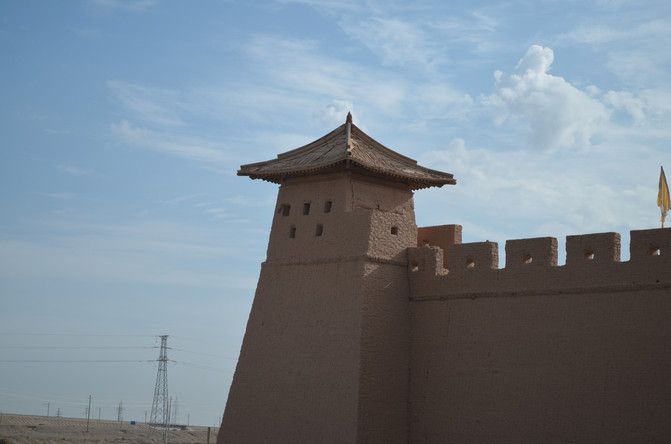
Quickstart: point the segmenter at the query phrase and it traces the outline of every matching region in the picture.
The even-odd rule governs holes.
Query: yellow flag
[[[661,168],[659,182],[659,189],[658,193],[657,204],[660,208],[661,212],[661,224],[663,229],[665,219],[671,205],[670,198],[669,190],[664,171],[662,166]]]

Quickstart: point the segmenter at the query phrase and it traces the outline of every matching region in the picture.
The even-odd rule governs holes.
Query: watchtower
[[[406,249],[418,245],[414,211],[413,190],[456,183],[452,175],[418,166],[416,161],[388,149],[355,126],[349,113],[345,123],[316,141],[263,162],[243,165],[237,174],[280,184],[270,237],[232,386],[230,390],[218,443],[297,442],[407,442],[409,358],[409,295]]]

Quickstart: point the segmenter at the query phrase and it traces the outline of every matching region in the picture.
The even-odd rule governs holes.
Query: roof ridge
[[[347,156],[351,156],[353,147],[352,145],[351,132],[353,123],[352,122],[352,117],[351,112],[348,112],[345,125],[346,125],[346,152]]]
[[[387,147],[373,138],[367,134],[362,130],[353,124],[354,129],[358,132],[358,135],[362,138],[367,140],[377,148],[381,149],[384,153],[390,156],[399,160],[409,161],[416,165],[417,161],[414,159],[403,155]]]
[[[401,154],[381,144],[352,123],[352,115],[348,113],[345,123],[318,139],[305,145],[278,155],[276,159],[241,166],[238,175],[246,175],[254,179],[258,178],[281,184],[287,177],[314,175],[325,169],[350,168],[350,161],[372,174],[407,184],[412,189],[416,189],[457,183],[451,174],[429,169],[417,164],[416,160]]]
[[[297,148],[281,153],[277,155],[277,159],[283,159],[290,156],[294,155],[302,150],[306,150],[314,146],[319,144],[321,142],[325,141],[334,136],[345,127],[345,124],[342,124],[335,129],[320,138],[306,144]]]

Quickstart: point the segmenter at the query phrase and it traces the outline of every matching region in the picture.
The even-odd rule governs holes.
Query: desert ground
[[[163,443],[163,435],[161,430],[156,430],[145,424],[138,424],[132,425],[128,422],[121,422],[105,420],[91,420],[89,424],[89,432],[86,431],[86,419],[21,415],[2,413],[0,417],[0,444],[46,444],[69,443],[136,443],[140,444]],[[190,426],[184,430],[172,429],[168,431],[168,442],[174,444],[207,444],[208,427]],[[211,427],[209,443],[215,443],[218,429]]]

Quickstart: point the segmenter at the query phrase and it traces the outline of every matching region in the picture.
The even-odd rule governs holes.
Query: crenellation
[[[659,228],[661,229],[638,230],[632,230],[630,233],[631,237],[630,250],[631,261],[652,261],[660,259],[664,257],[671,257],[671,228]]]
[[[659,230],[642,230],[632,233],[632,250],[640,252],[627,262],[620,262],[620,233],[601,233],[566,236],[567,264],[559,266],[556,259],[557,241],[553,237],[507,240],[506,245],[506,268],[498,269],[498,244],[492,241],[449,245],[447,254],[450,258],[450,267],[442,267],[444,253],[440,247],[428,246],[408,248],[408,263],[413,299],[461,297],[465,294],[506,294],[533,293],[544,294],[548,292],[562,293],[617,286],[648,285],[654,288],[671,284],[671,276],[663,271],[671,265],[671,254],[663,255],[662,251],[671,248],[671,229]],[[530,264],[523,261],[528,255],[532,258]],[[658,248],[659,254],[653,254]]]
[[[541,237],[525,239],[507,240],[505,245],[506,257],[506,268],[510,269],[514,268],[529,267],[544,267],[557,265],[557,239],[553,237]]]
[[[451,245],[462,243],[462,225],[451,224],[453,225],[444,225],[421,227],[417,227],[417,246],[420,247],[426,245],[436,246],[441,248],[445,253],[443,259],[443,265],[446,269],[448,266],[449,258],[447,253]]]
[[[426,245],[428,246],[412,248],[407,248],[407,254],[410,273],[417,274],[422,278],[444,274],[445,269],[442,267],[443,259],[443,250],[439,247],[435,247]]]
[[[607,264],[620,261],[620,251],[621,241],[619,233],[610,232],[606,233],[601,233],[567,236],[566,241],[566,262],[567,266],[583,266]]]
[[[453,272],[463,272],[482,271],[498,269],[499,256],[498,253],[498,243],[486,241],[484,242],[479,242],[449,245],[447,252],[451,266],[450,264],[449,270]]]

